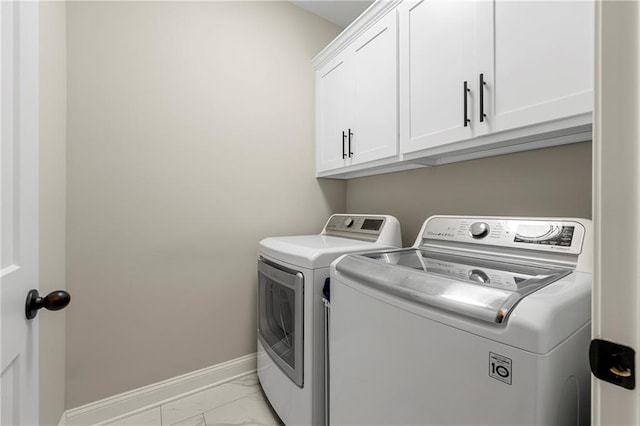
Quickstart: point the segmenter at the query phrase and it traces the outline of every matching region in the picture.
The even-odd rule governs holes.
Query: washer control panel
[[[479,244],[544,251],[580,254],[585,230],[582,224],[572,221],[560,221],[541,219],[509,219],[487,218],[451,217],[440,217],[436,216],[428,220],[423,227],[422,240],[435,240]]]

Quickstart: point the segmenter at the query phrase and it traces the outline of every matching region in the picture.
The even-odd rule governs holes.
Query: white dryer
[[[330,424],[338,425],[589,425],[590,375],[588,361],[592,276],[591,221],[579,219],[484,218],[433,216],[425,222],[413,248],[341,257],[331,266],[330,357]]]
[[[322,425],[326,423],[325,372],[325,305],[323,301],[323,289],[329,278],[329,264],[343,254],[401,247],[400,225],[396,218],[386,215],[348,215],[338,214],[330,217],[319,235],[292,236],[266,238],[259,243],[258,252],[258,376],[265,394],[282,421],[287,425]]]

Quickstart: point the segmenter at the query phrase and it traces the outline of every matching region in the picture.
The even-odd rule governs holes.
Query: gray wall
[[[252,353],[257,349],[255,332],[256,252],[258,240],[270,235],[316,233],[331,212],[345,210],[345,182],[314,179],[314,76],[310,60],[339,32],[338,28],[286,2],[69,2],[67,6],[68,102],[67,284],[74,300],[67,312],[67,404],[69,408]]]
[[[347,210],[353,212],[374,212],[391,214],[399,218],[402,228],[404,246],[412,245],[425,219],[434,214],[531,216],[549,216],[591,218],[591,142],[575,144],[469,161],[428,168],[349,180],[347,184]]]
[[[39,289],[41,294],[46,294],[51,291],[65,288],[65,248],[66,134],[66,10],[64,2],[41,2],[39,6],[40,10],[39,38],[40,42],[40,181],[40,230]],[[40,332],[40,424],[46,425],[58,424],[65,407],[65,315],[65,310],[57,312],[43,312],[38,317]]]

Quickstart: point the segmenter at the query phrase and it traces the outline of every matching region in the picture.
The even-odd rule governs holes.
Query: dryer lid
[[[435,307],[486,322],[497,324],[505,324],[510,313],[523,298],[541,288],[570,274],[572,269],[557,268],[506,262],[492,259],[464,256],[420,249],[399,250],[347,256],[340,260],[335,266],[337,272],[349,276],[361,283],[416,303]]]

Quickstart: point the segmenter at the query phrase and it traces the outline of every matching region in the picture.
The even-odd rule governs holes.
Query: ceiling
[[[325,19],[337,25],[342,28],[345,28],[358,16],[374,2],[370,0],[288,0],[293,4]]]

